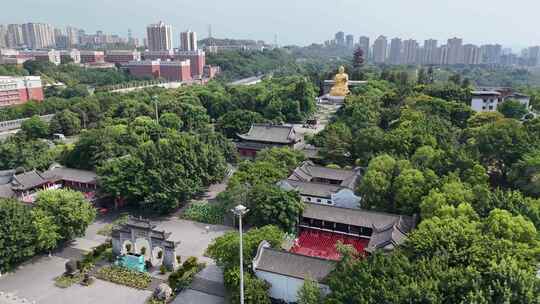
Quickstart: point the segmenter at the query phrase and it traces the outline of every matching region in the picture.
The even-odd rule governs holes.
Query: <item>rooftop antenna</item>
[[[274,36],[274,45],[277,49],[278,45],[278,36],[276,33]]]

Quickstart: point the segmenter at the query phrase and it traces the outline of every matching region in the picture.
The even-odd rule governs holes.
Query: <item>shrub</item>
[[[166,269],[165,265],[161,265],[160,268],[160,272],[161,274],[165,274],[167,271],[167,267]]]
[[[182,217],[186,219],[209,224],[222,224],[224,219],[224,214],[225,212],[223,207],[219,205],[213,204],[206,202],[196,202],[189,206],[185,211]]]
[[[80,282],[82,278],[82,274],[78,274],[73,276],[66,275],[62,275],[55,278],[55,286],[56,286],[60,288],[67,288],[76,283]]]
[[[145,289],[149,287],[152,280],[151,276],[149,274],[135,271],[122,267],[116,266],[107,266],[102,268],[97,272],[97,276],[102,279],[115,283],[139,289]]]
[[[194,275],[204,268],[205,263],[198,263],[197,257],[189,257],[182,265],[181,267],[170,275],[168,279],[169,286],[175,291],[177,292],[182,290],[190,285]]]
[[[163,257],[163,251],[159,251],[157,254],[157,258],[160,259]]]

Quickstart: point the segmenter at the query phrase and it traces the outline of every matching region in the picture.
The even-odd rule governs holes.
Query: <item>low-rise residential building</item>
[[[471,107],[474,111],[479,112],[491,112],[496,111],[498,106],[508,100],[516,100],[523,104],[528,110],[530,101],[530,97],[526,95],[515,92],[510,88],[484,88],[481,90],[471,91]]]
[[[293,126],[266,124],[253,124],[250,129],[246,134],[237,134],[240,140],[236,145],[240,156],[247,158],[254,158],[258,151],[268,148],[279,147],[288,147],[294,149],[299,149],[303,147],[304,143],[303,135],[296,132]]]
[[[40,101],[44,101],[44,96],[42,84],[40,76],[26,76],[22,77],[0,76],[0,108],[3,107],[21,104],[25,103],[30,100]]]

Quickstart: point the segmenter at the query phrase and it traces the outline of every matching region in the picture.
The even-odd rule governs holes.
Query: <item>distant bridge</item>
[[[29,119],[30,118],[20,118],[22,119],[18,119],[6,121],[0,121],[0,132],[4,132],[7,131],[20,129],[21,126],[23,122]],[[46,122],[50,122],[54,115],[55,114],[51,114],[47,115],[39,116],[42,120]]]

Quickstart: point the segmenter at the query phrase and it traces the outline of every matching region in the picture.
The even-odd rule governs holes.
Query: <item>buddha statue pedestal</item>
[[[338,74],[335,75],[334,80],[326,80],[324,85],[331,85],[331,88],[328,94],[326,94],[320,98],[320,101],[326,101],[332,103],[339,104],[344,103],[346,96],[350,93],[349,88],[349,79],[348,74],[346,74],[343,66],[340,66]]]

